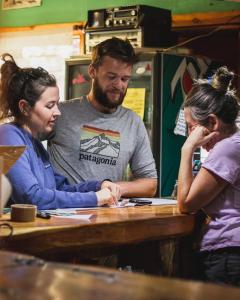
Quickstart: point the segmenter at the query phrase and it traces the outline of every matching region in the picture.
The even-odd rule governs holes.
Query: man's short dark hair
[[[92,55],[92,64],[95,68],[101,65],[104,57],[106,56],[110,56],[110,57],[127,63],[131,65],[135,64],[138,61],[137,56],[131,44],[127,39],[125,40],[114,37],[109,39],[108,39],[98,44],[93,48]]]

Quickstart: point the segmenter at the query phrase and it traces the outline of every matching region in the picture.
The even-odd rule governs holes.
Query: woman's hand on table
[[[117,205],[119,200],[121,196],[121,189],[119,185],[114,183],[106,180],[102,182],[101,186],[101,190],[100,190],[97,192],[96,193],[98,201],[98,206],[101,206],[105,204],[110,205]]]

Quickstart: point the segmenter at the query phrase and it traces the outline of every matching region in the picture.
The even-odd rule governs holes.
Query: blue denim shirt
[[[17,145],[15,146],[25,145],[26,147],[25,151],[17,161],[11,168],[7,174],[13,188],[11,199],[12,203],[18,203],[35,204],[40,209],[71,208],[78,207],[92,207],[97,205],[96,191],[100,189],[101,183],[100,181],[88,181],[73,185],[70,185],[67,178],[55,172],[49,160],[49,156],[47,152],[40,141],[32,137],[27,131],[13,123],[0,125],[0,145]]]

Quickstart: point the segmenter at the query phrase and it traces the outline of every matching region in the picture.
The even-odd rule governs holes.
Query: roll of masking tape
[[[17,222],[30,222],[34,221],[36,216],[37,208],[35,205],[25,204],[12,204],[11,207],[11,220]]]

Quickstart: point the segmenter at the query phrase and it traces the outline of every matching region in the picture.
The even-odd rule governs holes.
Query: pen
[[[51,218],[51,215],[49,213],[40,211],[39,212],[38,210],[36,215],[38,218],[49,219]]]

